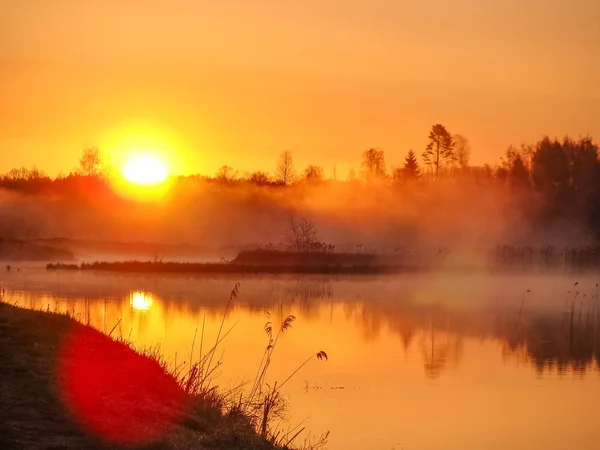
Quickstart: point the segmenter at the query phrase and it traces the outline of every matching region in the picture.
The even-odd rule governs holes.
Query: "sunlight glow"
[[[168,170],[166,165],[163,161],[156,157],[148,155],[143,155],[139,156],[134,156],[126,162],[123,168],[123,175],[126,180],[132,183],[142,185],[156,185],[164,182],[168,175]]]
[[[153,301],[152,296],[146,292],[140,291],[135,291],[131,293],[130,300],[130,304],[133,309],[141,311],[147,311],[151,309]]]

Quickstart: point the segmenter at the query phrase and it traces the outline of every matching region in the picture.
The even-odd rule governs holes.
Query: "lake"
[[[328,449],[478,450],[483,449],[596,449],[600,438],[596,409],[600,404],[599,347],[600,313],[597,283],[598,276],[500,276],[485,274],[432,274],[378,277],[284,276],[174,276],[49,272],[37,267],[24,267],[18,272],[0,274],[0,282],[6,291],[5,301],[30,308],[73,313],[81,321],[109,333],[130,339],[137,347],[159,347],[168,362],[180,365],[199,355],[199,343],[204,323],[204,349],[214,343],[233,286],[240,282],[240,293],[227,310],[223,330],[229,331],[216,357],[222,361],[216,382],[224,390],[253,379],[268,341],[264,325],[270,320],[276,329],[290,313],[296,317],[291,329],[285,331],[277,344],[267,382],[283,381],[305,360],[323,349],[329,357],[326,362],[313,358],[283,387],[290,406],[283,429],[302,423],[316,437],[330,430]]]

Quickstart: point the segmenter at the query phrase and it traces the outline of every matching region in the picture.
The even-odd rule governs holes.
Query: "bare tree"
[[[28,180],[32,180],[49,179],[48,175],[44,171],[39,169],[34,165],[32,169],[28,172]]]
[[[12,181],[10,182],[15,182],[28,179],[27,178],[27,169],[24,167],[20,169],[15,168],[11,169],[6,175],[5,177],[6,179]]]
[[[215,179],[223,183],[227,183],[229,182],[236,181],[238,177],[238,171],[229,166],[225,165],[218,170]]]
[[[361,165],[363,176],[368,181],[372,181],[378,179],[384,179],[386,175],[385,157],[383,150],[372,148],[365,151],[362,156],[363,160]]]
[[[324,176],[322,167],[314,165],[310,165],[306,167],[306,168],[303,174],[305,180],[311,182],[319,182],[323,181]]]
[[[460,134],[454,134],[452,137],[454,144],[454,154],[455,160],[458,165],[462,170],[468,167],[470,161],[471,147],[469,142],[467,138]]]
[[[152,262],[155,264],[161,263],[163,260],[163,256],[157,248],[152,254]]]
[[[89,147],[83,150],[81,157],[79,161],[79,165],[82,173],[87,176],[96,176],[100,175],[103,161],[103,157],[100,151],[97,147]]]
[[[454,156],[453,152],[454,148],[454,143],[450,134],[442,124],[435,124],[432,128],[429,134],[429,142],[423,155],[423,159],[425,163],[432,167],[437,178],[440,168],[454,161]]]
[[[521,147],[509,146],[504,157],[501,157],[501,165],[508,169],[513,165],[514,160],[519,156],[528,171],[532,170],[531,169],[533,156],[535,152],[535,147],[532,145],[527,145],[521,144]]]
[[[286,150],[279,157],[276,169],[275,175],[276,181],[284,184],[288,184],[293,182],[296,176],[294,164],[291,152]]]
[[[257,171],[250,173],[246,174],[246,180],[251,183],[255,184],[259,186],[263,186],[271,184],[272,181],[270,176],[266,173],[261,171]]]
[[[301,216],[299,217],[291,217],[288,222],[288,228],[284,240],[286,247],[291,250],[296,251],[309,251],[315,247],[315,244],[319,241],[315,224],[305,216]]]

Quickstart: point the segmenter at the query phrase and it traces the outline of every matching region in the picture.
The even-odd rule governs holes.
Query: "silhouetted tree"
[[[510,164],[509,173],[509,181],[511,186],[515,187],[524,188],[530,186],[530,176],[529,172],[526,167],[520,154],[517,154]]]
[[[34,167],[26,173],[27,177],[28,180],[32,180],[49,179],[48,175],[43,171],[38,169],[36,166],[32,166]]]
[[[383,150],[371,148],[363,153],[361,166],[363,177],[368,181],[381,180],[385,178],[386,174],[385,158]]]
[[[403,171],[404,176],[406,180],[415,180],[419,178],[420,174],[420,170],[418,164],[417,158],[415,154],[412,149],[411,149],[407,155],[404,162]]]
[[[549,219],[570,217],[575,221],[574,213],[581,221],[582,209],[582,204],[586,203],[586,195],[581,191],[574,189],[575,183],[581,186],[579,181],[575,182],[573,168],[578,165],[578,175],[591,156],[593,161],[593,153],[582,157],[575,156],[577,144],[567,138],[562,142],[546,137],[537,143],[532,159],[532,177],[535,188],[542,194],[545,199],[543,212]]]
[[[596,193],[600,187],[599,179],[600,171],[598,160],[598,146],[588,137],[576,141],[568,137],[561,141],[545,137],[536,144],[532,159],[532,177],[535,188],[543,194],[545,199],[546,212],[564,217],[570,217],[585,221],[590,225],[596,224],[600,225],[597,221],[600,217],[600,205],[597,200],[600,197]]]
[[[500,184],[505,184],[508,182],[509,176],[509,171],[507,168],[503,167],[497,167],[495,171],[495,180]]]
[[[459,167],[459,168],[464,169],[468,167],[470,160],[471,149],[470,144],[467,138],[460,134],[454,134],[452,137],[454,144],[454,154],[455,160]]]
[[[103,162],[103,158],[100,150],[96,147],[90,147],[83,150],[79,163],[80,169],[82,174],[86,176],[96,176],[100,175],[101,170]]]
[[[275,180],[283,184],[288,184],[293,182],[296,176],[294,164],[291,152],[286,150],[279,157],[276,169],[275,176]]]
[[[392,170],[392,181],[394,185],[400,185],[414,181],[418,179],[420,175],[420,171],[415,153],[411,149],[405,159],[403,167],[397,167]]]
[[[423,159],[425,163],[431,166],[436,177],[439,175],[439,170],[449,163],[453,162],[454,158],[453,149],[454,151],[454,143],[450,134],[442,124],[435,124],[432,128],[429,134],[429,142],[423,155]]]
[[[261,171],[254,171],[256,172],[249,173],[246,178],[247,180],[248,181],[257,185],[262,186],[271,184],[271,180],[270,176],[266,173]]]
[[[152,262],[155,264],[161,263],[162,262],[164,257],[161,252],[157,249],[152,252]]]
[[[5,178],[9,181],[13,182],[24,181],[28,180],[30,178],[28,169],[24,168],[26,167],[22,167],[18,169],[16,168],[12,169],[6,174]]]
[[[535,187],[541,190],[550,191],[557,191],[563,189],[568,186],[569,178],[569,160],[564,148],[558,140],[550,140],[547,136],[536,145],[535,152],[532,159],[532,176]]]
[[[600,229],[599,225],[600,203],[598,203],[600,190],[600,167],[598,159],[598,147],[588,136],[577,141],[566,138],[562,142],[569,161],[569,183],[570,185],[569,198],[566,202],[570,213],[588,224],[592,230],[596,230]]]
[[[318,241],[317,236],[317,232],[315,224],[305,216],[298,217],[291,217],[288,222],[288,227],[284,239],[286,247],[290,250],[295,251],[310,251]]]
[[[313,165],[308,165],[304,171],[303,176],[306,181],[313,182],[322,182],[324,177],[323,172],[323,168],[319,166]]]
[[[0,178],[0,186],[10,189],[15,190],[31,192],[39,192],[47,190],[51,186],[52,181],[48,175],[43,171],[38,169],[35,166],[30,170],[24,167],[17,169],[12,169]]]
[[[223,165],[218,171],[216,175],[216,180],[222,183],[227,183],[232,182],[237,180],[238,176],[238,171],[234,169],[227,165]]]
[[[530,172],[532,158],[535,151],[534,146],[530,145],[522,145],[518,148],[512,145],[507,149],[505,157],[501,158],[502,162],[502,165],[508,169],[512,166],[514,159],[519,155],[528,172]]]
[[[394,167],[396,168],[392,168],[392,173],[391,173],[393,185],[397,185],[396,186],[404,184],[405,179],[404,178],[404,169],[401,167]]]
[[[594,181],[596,178],[598,166],[598,147],[589,136],[576,141],[574,141],[567,137],[563,140],[563,145],[569,161],[570,177],[570,184],[574,190],[579,194],[588,193],[590,188],[594,185]]]

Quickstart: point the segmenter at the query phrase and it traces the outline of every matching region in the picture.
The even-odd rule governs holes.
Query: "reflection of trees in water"
[[[274,320],[280,320],[290,314],[301,313],[305,320],[327,320],[334,307],[341,303],[345,319],[356,322],[362,332],[362,337],[368,341],[375,341],[385,329],[397,336],[406,354],[416,343],[419,347],[427,377],[434,378],[441,376],[447,367],[459,363],[463,352],[464,338],[497,339],[503,344],[504,353],[513,359],[524,358],[540,372],[553,371],[560,373],[571,371],[582,373],[600,365],[600,349],[597,344],[600,337],[600,310],[597,296],[569,298],[566,311],[531,311],[526,307],[521,318],[518,310],[492,309],[464,310],[413,302],[409,296],[402,298],[374,298],[370,296],[355,296],[360,300],[344,301],[334,295],[332,284],[326,280],[291,280],[279,283],[276,288],[271,287],[242,291],[241,298],[232,304],[229,314],[239,308],[262,313],[270,310]],[[199,307],[207,312],[207,320],[222,317],[227,299],[209,304],[176,301],[167,297],[162,299],[166,311],[196,311]]]
[[[416,305],[400,299],[392,302],[354,303],[353,307],[345,306],[346,317],[355,320],[361,327],[365,340],[370,341],[376,340],[382,330],[387,328],[390,332],[399,337],[403,349],[406,354],[415,341],[419,346],[426,375],[432,379],[440,376],[448,365],[454,365],[458,364],[462,355],[463,345],[463,331],[464,321],[451,312],[439,307],[433,308],[429,305]]]
[[[331,299],[333,296],[333,291],[331,283],[329,280],[324,280],[320,281],[300,282],[293,282],[288,285],[286,292],[292,300],[297,300],[304,303],[316,300]]]
[[[272,319],[276,322],[282,322],[289,314],[296,315],[301,314],[303,318],[308,321],[315,320],[323,320],[327,318],[324,314],[328,311],[330,316],[333,308],[333,301],[322,302],[333,297],[332,283],[328,280],[299,280],[291,278],[282,282],[278,282],[278,287],[270,290],[270,292],[257,295],[254,293],[249,294],[248,306],[251,310],[255,308],[255,305],[260,304],[259,309],[263,312],[270,312]]]
[[[438,317],[432,314],[429,336],[425,335],[421,343],[421,347],[424,360],[424,367],[426,376],[431,379],[436,379],[442,374],[448,364],[457,365],[461,358],[463,349],[463,340],[462,335],[454,333],[449,333],[444,331],[444,316]]]
[[[362,329],[366,339],[375,339],[380,330],[386,328],[399,337],[405,352],[409,350],[416,337],[424,360],[425,373],[432,378],[440,377],[447,365],[459,363],[463,350],[463,342],[466,337],[481,339],[491,338],[502,342],[504,354],[516,359],[524,359],[541,373],[550,371],[582,373],[600,367],[600,302],[597,296],[589,297],[582,297],[570,301],[568,311],[528,311],[518,319],[519,310],[456,310],[449,307],[435,309],[408,301],[380,302],[364,302],[345,307],[347,317],[353,317]]]
[[[560,374],[572,371],[578,373],[584,373],[600,366],[600,349],[598,344],[600,328],[597,319],[583,316],[581,320],[577,319],[571,320],[571,315],[568,310],[566,313],[542,314],[530,317],[526,323],[517,329],[508,320],[498,334],[503,340],[507,349],[516,353],[522,350],[539,373],[554,371]]]
[[[333,290],[330,280],[324,279],[325,280],[304,281],[306,280],[293,281],[286,285],[284,289],[284,295],[286,299],[299,305],[302,312],[308,317],[313,317],[318,310],[318,304],[323,300],[330,300],[333,296]]]
[[[364,311],[361,315],[361,323],[362,335],[363,339],[367,342],[372,342],[376,340],[379,336],[382,328],[382,322],[379,317],[377,317],[371,314],[365,314]]]
[[[433,378],[440,376],[447,367],[460,361],[464,338],[495,339],[502,343],[504,353],[514,360],[525,360],[540,372],[555,371],[559,373],[573,371],[582,373],[600,367],[600,310],[598,294],[588,295],[570,293],[563,307],[543,311],[530,308],[527,300],[523,314],[519,317],[519,308],[491,307],[474,309],[454,308],[449,305],[433,308],[434,296],[425,296],[426,301],[420,302],[413,292],[399,293],[388,286],[369,283],[338,282],[330,278],[309,277],[269,278],[243,280],[240,298],[232,302],[227,314],[232,314],[241,308],[261,314],[270,310],[274,320],[280,320],[290,314],[300,314],[306,321],[333,320],[334,307],[343,312],[342,318],[356,324],[365,340],[376,340],[385,330],[397,336],[402,349],[406,354],[414,345],[418,346],[427,375]],[[171,326],[174,315],[204,313],[207,321],[219,321],[225,311],[229,292],[235,283],[233,279],[206,280],[201,283],[181,283],[181,279],[157,281],[149,277],[140,279],[137,288],[146,289],[154,294],[164,313],[166,327]],[[96,325],[99,329],[112,328],[121,317],[139,317],[142,329],[147,318],[143,312],[130,314],[127,297],[131,284],[111,279],[114,283],[107,292],[118,293],[106,304],[104,295],[79,295],[79,288],[68,294],[61,292],[60,300],[42,293],[25,292],[17,299],[24,306],[53,310],[58,302],[62,311],[76,309],[83,321],[85,310],[80,304],[83,297],[102,301],[92,320],[100,320]],[[127,336],[130,330],[123,324],[114,332]],[[108,277],[100,277],[99,281],[108,281]]]

